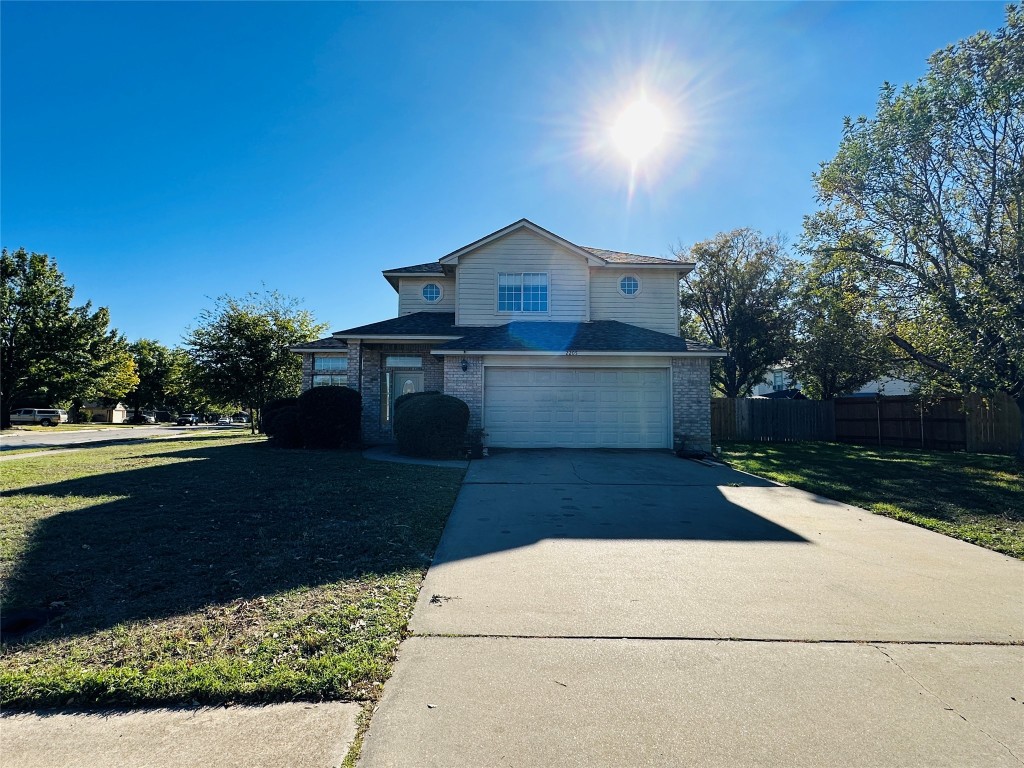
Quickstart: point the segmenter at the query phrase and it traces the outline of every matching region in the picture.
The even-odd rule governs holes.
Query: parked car
[[[178,426],[191,425],[198,425],[200,422],[200,418],[195,414],[187,413],[179,415],[179,416],[176,422]]]
[[[248,416],[242,415],[237,415],[232,418],[234,423],[248,424],[249,420]]]
[[[218,426],[229,425],[232,423],[231,418],[226,416],[222,416],[218,419],[217,424]]]
[[[128,422],[134,424],[156,424],[156,418],[150,414],[141,413],[138,417],[134,416],[129,417]]]
[[[22,408],[11,411],[10,416],[12,424],[38,424],[44,426],[55,426],[61,423],[67,423],[69,420],[67,412],[62,409],[52,409]]]

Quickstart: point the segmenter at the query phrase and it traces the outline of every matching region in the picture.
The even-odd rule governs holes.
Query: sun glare
[[[652,153],[661,143],[665,135],[667,127],[663,113],[657,106],[643,98],[625,109],[612,127],[612,138],[615,145],[625,158],[635,165]]]

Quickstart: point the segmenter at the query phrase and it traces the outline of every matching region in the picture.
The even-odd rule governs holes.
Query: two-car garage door
[[[667,369],[607,368],[524,368],[487,366],[484,378],[484,427],[489,445],[497,447],[583,447],[662,448],[671,447],[669,373]]]

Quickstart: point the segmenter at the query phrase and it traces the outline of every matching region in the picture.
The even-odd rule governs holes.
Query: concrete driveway
[[[706,467],[659,452],[585,451],[506,452],[472,464],[425,583],[394,675],[388,683],[364,747],[364,766],[505,765],[729,765],[955,766],[1024,765],[1024,563],[970,545],[732,470]]]

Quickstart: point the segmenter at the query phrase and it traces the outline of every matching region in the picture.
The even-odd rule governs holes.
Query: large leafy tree
[[[791,372],[808,396],[818,399],[830,399],[853,392],[872,381],[894,372],[896,361],[883,331],[874,315],[873,285],[839,255],[822,253],[816,255],[801,273],[794,304],[797,327],[797,338],[791,360]]]
[[[201,313],[196,328],[190,330],[185,341],[193,369],[193,379],[213,401],[237,403],[249,408],[254,415],[252,422],[255,431],[257,413],[267,401],[274,398],[297,395],[301,387],[301,359],[289,350],[289,346],[313,340],[326,330],[326,326],[316,323],[312,315],[301,307],[297,299],[286,297],[275,291],[264,291],[239,298],[224,296],[218,298],[214,307]]]
[[[779,237],[767,237],[745,227],[696,244],[688,251],[679,248],[676,257],[697,262],[696,270],[685,277],[681,289],[682,328],[684,335],[726,349],[729,357],[712,365],[712,384],[727,397],[745,397],[764,377],[770,367],[783,361],[792,349],[794,318],[790,308],[796,267],[786,255]]]
[[[1024,420],[1024,7],[1008,6],[1006,26],[993,33],[981,32],[932,55],[927,75],[900,89],[884,84],[874,117],[847,121],[837,156],[823,165],[815,180],[824,209],[807,221],[807,235],[818,248],[852,255],[879,286],[879,309],[889,341],[944,386],[964,391],[1007,392],[1021,407]],[[1024,459],[1024,441],[1018,455]]]
[[[126,402],[132,408],[134,417],[138,419],[143,409],[164,408],[168,402],[174,363],[170,349],[154,340],[142,338],[130,344],[129,351],[133,358],[140,382],[126,395]]]
[[[18,400],[32,400],[47,405],[75,403],[98,399],[118,399],[135,386],[138,378],[124,338],[115,330],[109,328],[109,311],[102,307],[93,311],[90,303],[77,307],[72,306],[74,288],[66,283],[55,262],[46,255],[19,250],[12,252],[0,251],[0,419],[5,427],[10,426],[10,409]]]

